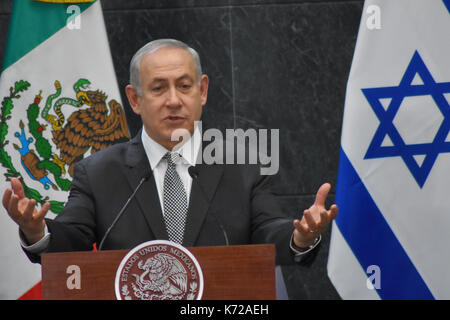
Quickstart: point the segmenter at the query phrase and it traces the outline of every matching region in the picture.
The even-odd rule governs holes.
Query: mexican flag
[[[11,17],[7,44],[0,81],[0,180],[0,192],[2,196],[12,176],[22,180],[27,198],[35,198],[39,206],[49,201],[52,209],[46,217],[53,218],[62,210],[67,199],[75,163],[100,149],[129,139],[129,133],[121,102],[104,23],[100,1],[76,0],[15,0]],[[40,298],[41,265],[30,263],[20,245],[18,227],[2,208],[0,216],[0,299]]]

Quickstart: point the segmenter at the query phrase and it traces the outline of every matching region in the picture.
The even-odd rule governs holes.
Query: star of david
[[[450,152],[450,142],[446,141],[448,135],[450,130],[450,106],[444,94],[450,93],[450,82],[443,82],[437,83],[433,78],[418,52],[416,50],[398,86],[361,89],[367,100],[378,118],[380,123],[370,144],[364,159],[370,159],[388,157],[401,157],[421,189],[428,177],[439,154]],[[443,120],[438,129],[431,143],[426,143],[406,144],[404,140],[395,126],[393,121],[405,97],[416,97],[419,96],[430,96],[442,114]],[[391,99],[387,108],[384,108],[380,100],[388,98]],[[392,145],[384,146],[382,144],[387,135],[392,142]],[[423,162],[419,165],[414,158],[414,156],[424,156]],[[417,74],[422,81],[421,85],[412,83]],[[426,114],[416,115],[423,118]]]

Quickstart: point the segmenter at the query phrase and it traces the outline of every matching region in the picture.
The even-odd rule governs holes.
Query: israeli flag
[[[340,213],[333,224],[327,274],[343,299],[450,299],[450,55],[450,0],[366,0],[364,7],[346,93],[336,197]]]

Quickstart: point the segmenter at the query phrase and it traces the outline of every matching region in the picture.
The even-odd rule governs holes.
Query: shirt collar
[[[195,166],[198,155],[200,150],[201,144],[201,133],[197,125],[194,130],[193,136],[176,151],[181,155],[182,162],[192,166]],[[142,135],[141,133],[142,142],[152,170],[158,165],[164,155],[170,151],[158,143],[147,134],[145,128],[142,128]]]

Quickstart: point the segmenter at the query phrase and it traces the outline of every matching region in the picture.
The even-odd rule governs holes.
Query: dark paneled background
[[[203,119],[208,127],[224,128],[280,128],[280,167],[275,191],[287,212],[292,216],[300,217],[303,210],[313,202],[315,193],[322,182],[329,181],[333,186],[328,205],[333,201],[336,182],[341,128],[345,91],[362,10],[363,1],[241,0],[153,0],[102,0],[104,16],[114,64],[131,133],[135,135],[141,126],[140,119],[131,111],[123,89],[128,82],[129,62],[135,51],[147,42],[159,38],[176,38],[193,46],[200,54],[204,71],[210,78],[210,91]],[[323,242],[315,261],[310,266],[283,266],[283,273],[290,299],[340,299],[328,277],[326,269],[330,236],[329,230],[323,236]],[[12,0],[0,0],[0,62],[3,58]]]

